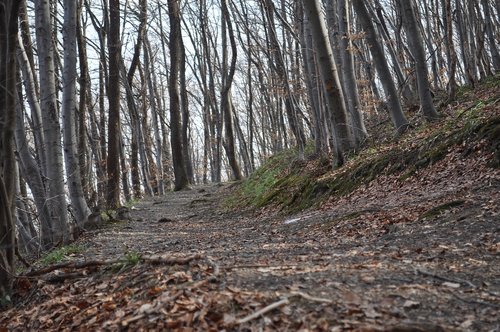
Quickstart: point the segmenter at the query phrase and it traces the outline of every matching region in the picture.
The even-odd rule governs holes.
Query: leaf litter
[[[319,207],[285,217],[270,206],[258,210],[228,211],[220,203],[234,190],[232,185],[212,185],[143,200],[131,212],[131,220],[85,234],[78,242],[87,249],[71,256],[65,262],[47,267],[36,267],[16,277],[14,305],[0,313],[0,331],[51,330],[69,331],[92,330],[257,331],[280,330],[325,331],[499,331],[498,313],[500,309],[500,207],[500,171],[488,166],[494,152],[484,149],[480,140],[473,146],[462,145],[448,151],[444,158],[402,180],[399,174],[381,176],[343,197],[333,197]],[[489,110],[494,116],[499,114],[497,106]],[[126,259],[136,254],[137,260]]]

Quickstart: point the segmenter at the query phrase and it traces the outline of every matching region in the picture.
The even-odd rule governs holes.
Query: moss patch
[[[49,252],[41,258],[40,263],[45,266],[55,264],[60,262],[64,260],[68,256],[72,254],[77,254],[83,252],[85,249],[85,247],[79,245],[75,245],[71,244],[73,245],[64,246],[53,250]]]
[[[470,101],[465,109],[456,108],[453,114],[435,123],[422,125],[402,136],[382,144],[374,142],[355,155],[351,156],[345,166],[333,172],[330,167],[331,163],[327,158],[306,158],[306,162],[296,160],[296,151],[291,150],[285,151],[272,157],[246,180],[242,181],[226,201],[226,208],[233,209],[274,205],[286,213],[294,213],[321,203],[330,196],[341,197],[370,182],[381,175],[399,174],[399,181],[404,181],[412,176],[418,171],[441,160],[449,153],[460,146],[464,158],[476,150],[478,146],[493,153],[494,157],[490,163],[490,167],[500,167],[500,117],[493,110],[497,108],[498,98],[493,97],[484,89],[479,89],[481,98],[470,96]],[[484,83],[497,87],[500,81],[498,76]]]
[[[450,209],[456,207],[461,206],[466,202],[463,200],[458,200],[454,201],[451,201],[437,206],[432,208],[421,215],[420,220],[434,217]]]

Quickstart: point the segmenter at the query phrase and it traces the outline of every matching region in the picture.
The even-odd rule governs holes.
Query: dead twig
[[[332,304],[333,302],[332,300],[323,298],[314,297],[302,292],[296,291],[290,293],[290,296],[286,297],[263,308],[243,318],[237,320],[236,323],[237,325],[246,323],[263,315],[275,309],[285,305],[289,304],[291,299],[295,297],[300,297],[310,301],[324,303]]]
[[[194,260],[198,260],[204,257],[200,254],[195,254],[190,256],[184,257],[171,257],[157,256],[141,257],[141,261],[152,264],[178,265],[180,265],[187,264]]]
[[[295,264],[283,265],[276,266],[272,266],[264,264],[251,264],[247,265],[241,265],[227,266],[223,266],[220,268],[225,270],[242,269],[256,269],[260,268],[279,269],[290,269],[295,268],[299,265]]]
[[[89,267],[93,267],[106,265],[110,265],[122,262],[124,261],[120,259],[116,259],[112,260],[97,261],[97,260],[81,262],[71,262],[61,263],[49,266],[36,270],[27,272],[23,276],[31,277],[43,275],[54,271],[60,269],[80,269]]]
[[[329,299],[323,298],[314,297],[302,292],[296,291],[290,293],[292,294],[290,295],[295,296],[301,297],[303,298],[310,301],[323,303],[332,304],[333,302],[333,301]]]
[[[273,303],[251,314],[243,318],[237,320],[235,324],[243,324],[248,322],[259,317],[264,314],[289,303],[289,298],[285,298]]]
[[[466,284],[471,287],[474,288],[479,288],[471,282],[467,280],[454,278],[445,277],[434,273],[419,269],[415,269],[417,273],[422,275],[431,277],[444,281],[456,283],[461,284]]]
[[[82,269],[91,267],[95,267],[112,265],[121,263],[125,263],[128,261],[125,259],[113,259],[111,260],[104,260],[100,261],[96,260],[81,262],[69,262],[61,263],[49,266],[36,270],[27,272],[23,276],[27,277],[31,277],[40,276],[61,269]],[[155,256],[141,257],[140,261],[144,263],[154,264],[175,265],[180,265],[187,264],[194,260],[201,259],[203,256],[199,254],[194,255],[185,257],[171,257]]]
[[[47,282],[52,283],[56,283],[63,282],[70,279],[77,279],[87,277],[87,274],[83,272],[70,272],[72,273],[67,273],[59,274],[43,279]]]

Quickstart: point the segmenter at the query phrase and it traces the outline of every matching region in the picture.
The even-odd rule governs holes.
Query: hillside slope
[[[444,111],[449,115],[438,123],[419,127],[397,140],[390,138],[384,144],[368,147],[342,169],[330,171],[328,160],[312,159],[306,162],[294,161],[292,151],[274,157],[251,178],[243,183],[204,186],[141,201],[130,212],[130,220],[116,221],[97,231],[88,233],[75,244],[79,250],[67,250],[61,262],[47,266],[40,262],[16,278],[16,292],[12,306],[0,314],[0,331],[7,330],[86,330],[271,331],[495,331],[499,329],[498,314],[500,307],[500,233],[499,104],[500,97],[497,79],[476,90],[466,92],[458,104]]]
[[[334,200],[349,194],[368,185],[373,186],[372,181],[381,182],[387,185],[386,180],[399,186],[412,185],[412,181],[421,177],[421,172],[442,162],[459,164],[474,163],[486,158],[486,168],[500,168],[500,77],[490,79],[475,90],[465,90],[453,105],[449,105],[441,110],[442,118],[438,121],[430,124],[421,122],[420,114],[415,114],[413,118],[416,127],[402,136],[395,137],[392,127],[386,120],[372,126],[373,137],[367,142],[361,152],[349,158],[345,166],[337,170],[331,171],[331,162],[328,157],[311,154],[305,161],[296,160],[296,152],[288,150],[272,157],[247,180],[242,183],[235,192],[233,200],[229,199],[227,206],[231,208],[275,206],[286,213],[297,212],[314,206],[318,207],[326,200]],[[476,173],[482,173],[479,168]]]

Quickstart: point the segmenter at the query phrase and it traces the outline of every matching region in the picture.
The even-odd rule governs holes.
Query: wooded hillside
[[[379,176],[407,169],[409,176],[444,157],[446,150],[482,132],[498,168],[498,121],[484,118],[478,105],[469,99],[477,118],[462,118],[464,93],[489,84],[487,106],[498,110],[500,59],[500,2],[496,0],[327,0],[188,1],[50,0],[0,0],[0,304],[10,302],[17,267],[24,257],[36,258],[46,251],[73,242],[79,235],[116,218],[139,200],[187,190],[197,185],[255,178],[266,171],[258,168],[275,155],[293,153],[287,161],[296,166],[316,164],[311,174],[263,184],[262,191],[241,192],[237,200],[262,206],[270,202],[286,205],[292,211],[299,211],[338,194],[346,194]],[[455,118],[431,137],[418,135]],[[371,150],[393,138],[390,151]]]

